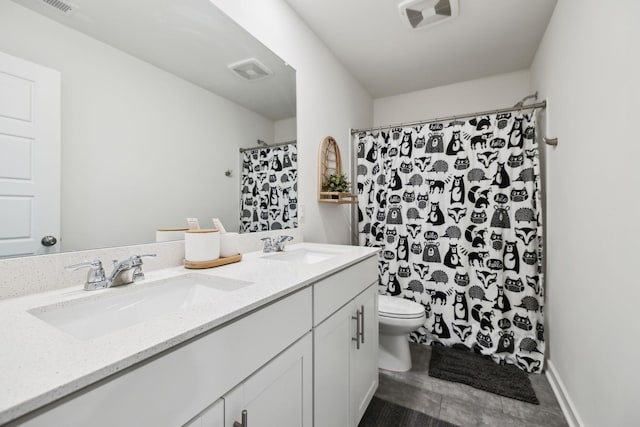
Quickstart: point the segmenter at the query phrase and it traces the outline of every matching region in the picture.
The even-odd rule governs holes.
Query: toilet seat
[[[379,295],[378,304],[378,313],[380,317],[399,319],[415,319],[420,318],[426,314],[424,308],[421,304],[401,298],[385,295]]]

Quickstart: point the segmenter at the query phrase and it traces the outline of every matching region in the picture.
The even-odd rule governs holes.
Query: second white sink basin
[[[97,295],[51,306],[40,307],[29,311],[34,316],[64,332],[82,340],[96,338],[168,313],[180,311],[215,298],[223,293],[235,290],[252,284],[251,282],[192,273],[148,283],[125,285],[134,289],[113,288],[102,291]]]
[[[275,260],[307,264],[314,264],[325,261],[338,255],[341,252],[331,251],[326,251],[315,249],[300,248],[302,249],[288,250],[265,256],[264,258]]]

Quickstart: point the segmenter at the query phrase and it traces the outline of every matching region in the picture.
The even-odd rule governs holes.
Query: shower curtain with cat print
[[[416,301],[424,306],[427,316],[425,324],[410,336],[413,341],[428,344],[435,342],[449,346],[460,345],[478,353],[491,356],[496,362],[514,364],[529,372],[541,372],[544,360],[543,294],[541,261],[542,235],[538,147],[535,135],[535,112],[520,112],[478,117],[465,121],[454,121],[355,134],[357,147],[357,184],[359,195],[359,236],[361,245],[381,247],[379,270],[381,293]]]
[[[240,224],[240,233],[293,228],[297,228],[297,147],[295,143],[285,145],[253,149],[242,153]]]

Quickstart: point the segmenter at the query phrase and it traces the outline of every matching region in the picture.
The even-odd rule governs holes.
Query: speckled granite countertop
[[[207,270],[186,270],[182,266],[147,273],[145,282],[92,292],[83,291],[83,285],[22,297],[0,301],[0,342],[2,346],[0,353],[0,424],[8,422],[177,345],[306,286],[347,266],[360,261],[376,253],[378,249],[361,247],[302,243],[287,247],[287,252],[304,248],[335,253],[331,258],[312,264],[289,262],[269,258],[272,254],[253,253],[245,254],[242,262]],[[35,317],[29,310],[86,298],[95,298],[134,291],[140,287],[162,286],[162,279],[195,272],[203,274],[252,282],[249,286],[222,293],[217,298],[208,300],[181,311],[170,312],[114,332],[88,340],[77,339]],[[85,322],[92,322],[88,316]]]

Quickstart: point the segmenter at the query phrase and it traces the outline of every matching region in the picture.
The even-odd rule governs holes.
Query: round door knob
[[[41,243],[43,246],[48,247],[54,246],[57,242],[57,239],[53,236],[46,236],[42,238]]]

